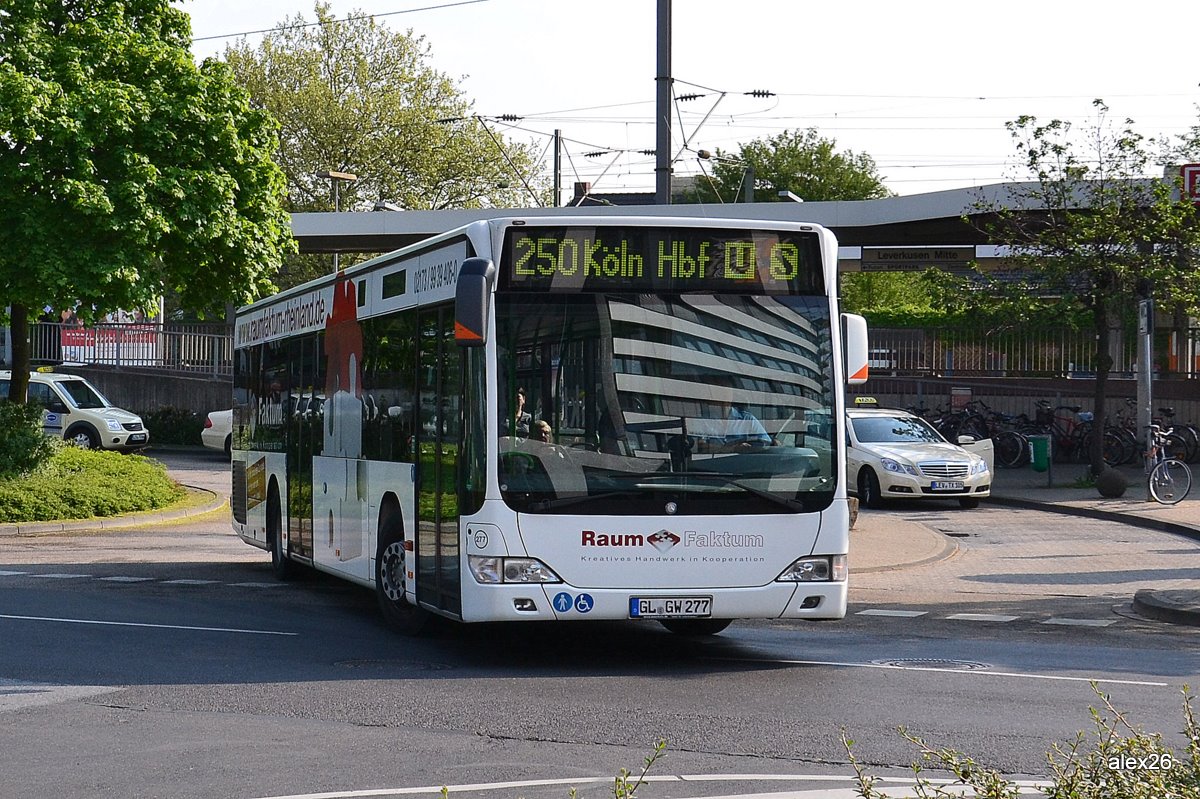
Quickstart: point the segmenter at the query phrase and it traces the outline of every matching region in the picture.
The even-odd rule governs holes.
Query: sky
[[[1091,101],[1105,99],[1111,123],[1133,119],[1135,130],[1148,137],[1176,137],[1200,123],[1200,5],[1179,0],[1143,0],[1135,4],[1096,0],[1009,0],[1003,3],[971,4],[938,0],[809,2],[805,0],[673,0],[671,72],[675,95],[702,95],[677,104],[673,135],[674,174],[693,175],[712,170],[697,150],[736,152],[741,143],[811,126],[842,150],[869,154],[888,188],[904,196],[1024,178],[1005,122],[1024,115],[1072,121],[1074,130],[1084,131],[1098,121]],[[476,113],[488,118],[513,113],[522,120],[494,126],[514,140],[532,142],[550,165],[550,138],[557,128],[564,138],[563,186],[587,180],[595,192],[654,191],[654,158],[637,152],[655,147],[656,0],[328,0],[334,15],[375,14],[383,25],[425,37],[430,49],[427,64],[455,79]],[[243,32],[253,45],[266,30],[298,15],[314,21],[312,0],[175,0],[191,16],[196,58],[218,55]]]

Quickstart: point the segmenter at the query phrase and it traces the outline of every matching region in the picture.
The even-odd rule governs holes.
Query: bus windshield
[[[828,298],[818,294],[722,294],[546,293],[501,292],[496,295],[499,482],[504,501],[520,512],[604,515],[795,513],[824,509],[832,500],[836,471],[832,450],[834,393]]]

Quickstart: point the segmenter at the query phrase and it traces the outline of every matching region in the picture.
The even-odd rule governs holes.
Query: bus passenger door
[[[416,593],[419,601],[461,617],[461,593],[458,500],[456,482],[461,438],[462,352],[455,342],[453,304],[448,304],[424,310],[420,313],[417,413],[417,534],[414,548],[416,560]]]

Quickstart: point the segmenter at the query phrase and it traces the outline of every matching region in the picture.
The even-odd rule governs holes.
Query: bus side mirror
[[[455,341],[459,347],[478,347],[486,344],[488,323],[488,310],[492,283],[495,273],[495,267],[490,260],[477,257],[465,259],[460,269],[457,282],[455,302]]]
[[[843,351],[846,380],[849,385],[859,385],[866,382],[869,373],[868,362],[868,330],[865,318],[856,314],[845,313],[841,314],[843,334]]]

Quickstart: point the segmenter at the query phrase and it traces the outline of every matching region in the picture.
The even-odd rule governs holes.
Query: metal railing
[[[118,368],[149,368],[177,373],[224,377],[232,376],[232,336],[225,324],[156,323],[152,322],[101,324],[87,327],[60,322],[38,322],[30,325],[31,362],[35,365],[100,365]]]
[[[1094,332],[1073,330],[1019,330],[998,332],[956,329],[934,330],[876,328],[870,331],[870,365],[872,373],[882,375],[915,376],[1042,377],[1091,377],[1095,375],[1097,346]],[[1163,362],[1155,366],[1160,377],[1200,378],[1200,329],[1192,329],[1176,344],[1181,356],[1160,358]],[[1136,336],[1131,332],[1113,331],[1110,337],[1110,353],[1115,360],[1109,374],[1133,376],[1136,368]]]
[[[1093,332],[1077,330],[1028,330],[996,332],[956,329],[933,330],[876,328],[871,330],[870,367],[879,376],[1090,377],[1095,373],[1096,343]],[[225,324],[136,323],[104,324],[88,327],[52,322],[39,322],[31,325],[31,361],[35,364],[76,364],[152,368],[183,374],[201,374],[228,378],[232,373],[232,337]],[[1172,345],[1183,355],[1163,358],[1156,370],[1160,377],[1200,378],[1200,328],[1193,328]],[[1111,374],[1133,376],[1136,366],[1136,336],[1131,332],[1113,331],[1109,346],[1114,359]]]

